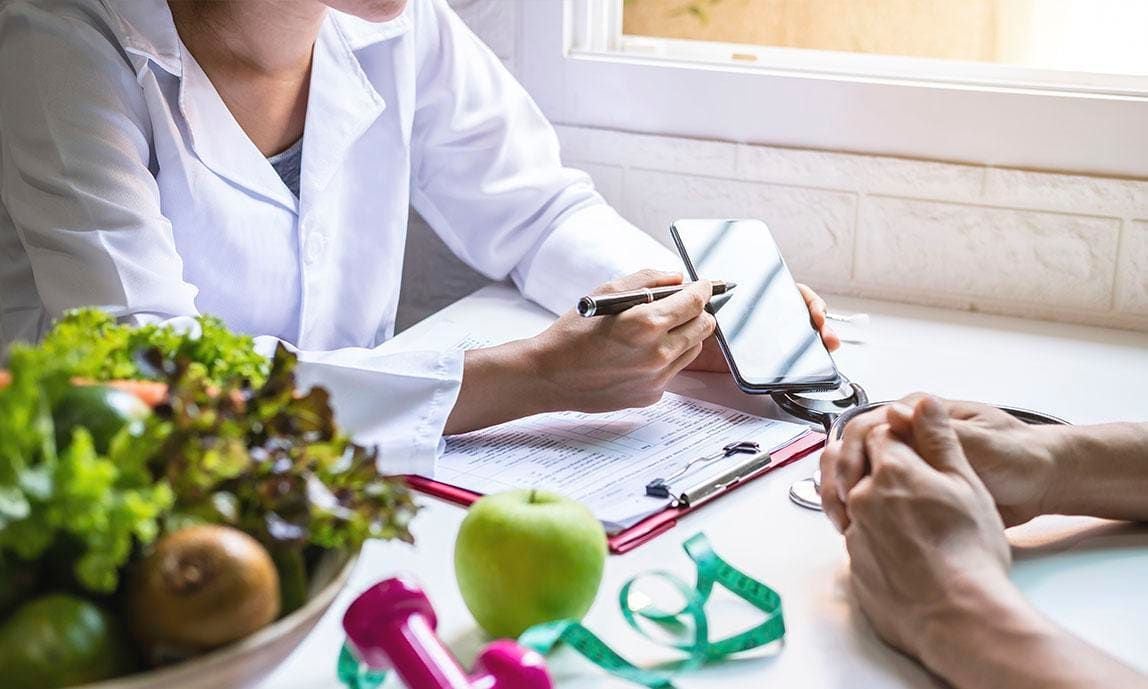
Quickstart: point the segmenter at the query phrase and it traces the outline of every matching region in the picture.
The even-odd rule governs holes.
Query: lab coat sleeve
[[[566,311],[592,287],[619,275],[647,267],[681,270],[677,256],[623,219],[604,202],[585,173],[561,165],[557,135],[527,93],[498,60],[442,0],[414,0],[412,9],[419,48],[416,105],[412,137],[412,203],[454,253],[474,268],[497,280],[510,276],[527,296],[557,314]]]
[[[177,327],[195,327],[197,289],[182,279],[182,265],[151,168],[149,121],[135,71],[113,43],[95,27],[23,5],[3,10],[0,27],[0,197],[32,270],[37,295],[52,319],[73,307],[98,306],[125,322],[165,322]],[[298,378],[303,386],[322,384],[330,389],[340,422],[361,442],[378,446],[387,473],[431,473],[444,426],[458,392],[462,373],[462,352],[386,352],[361,348],[325,352],[299,351]],[[255,338],[260,351],[269,355],[279,341],[267,336]],[[0,295],[0,307],[12,307],[10,295]],[[42,332],[18,333],[37,338]],[[7,258],[0,254],[0,271]]]

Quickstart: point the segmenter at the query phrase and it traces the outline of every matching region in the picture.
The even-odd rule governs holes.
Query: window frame
[[[707,139],[1115,176],[1148,177],[1148,77],[1092,75],[988,64],[622,36],[622,0],[521,0],[517,65],[520,78],[546,114],[557,124]],[[746,60],[722,59],[735,51]]]

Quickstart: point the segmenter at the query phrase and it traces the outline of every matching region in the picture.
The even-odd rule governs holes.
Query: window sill
[[[520,76],[545,113],[556,123],[695,138],[1045,170],[1060,170],[1112,176],[1148,177],[1148,98],[1114,82],[1093,93],[1073,88],[1024,88],[966,80],[949,82],[836,73],[831,70],[801,70],[673,59],[612,50],[602,43],[572,49],[586,0],[559,2],[523,2],[520,8],[520,46],[529,60],[520,60]]]

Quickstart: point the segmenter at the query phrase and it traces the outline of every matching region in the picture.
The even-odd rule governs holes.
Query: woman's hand
[[[728,373],[730,369],[718,342],[716,336],[710,336],[703,342],[701,351],[695,359],[686,366],[686,370],[706,372],[720,372]]]
[[[946,410],[934,397],[919,398],[897,430],[887,422],[869,426],[861,442],[872,470],[847,492],[845,502],[850,520],[845,532],[854,592],[861,607],[881,637],[899,649],[926,660],[936,651],[934,642],[953,618],[981,605],[985,599],[1013,589],[1006,576],[1011,560],[1002,522],[993,506],[993,498],[968,462]]]
[[[672,378],[701,353],[701,344],[714,330],[714,318],[704,308],[714,290],[708,280],[698,280],[672,296],[610,316],[584,318],[572,308],[538,336],[501,345],[467,351],[463,373],[463,382],[442,434],[460,433],[547,411],[609,411],[650,405],[658,401]],[[644,270],[599,286],[594,294],[679,284],[682,274]]]
[[[570,310],[534,340],[539,377],[548,383],[557,408],[594,412],[649,405],[659,400],[670,380],[701,353],[704,341],[712,334],[716,321],[704,308],[712,293],[711,282],[702,280],[688,285],[679,293],[652,303],[640,305],[613,316],[585,318]],[[681,282],[681,274],[645,270],[602,285],[594,294],[676,284]]]
[[[613,316],[586,318],[571,310],[559,318],[550,328],[533,338],[466,352],[461,390],[443,431],[445,435],[460,433],[543,412],[565,410],[598,412],[649,405],[660,399],[671,379],[690,364],[694,370],[727,371],[726,363],[713,337],[716,321],[704,308],[713,294],[710,281],[696,281],[670,297],[635,307]],[[682,283],[682,274],[645,270],[599,286],[595,294]],[[830,350],[840,343],[825,323],[825,303],[805,286],[799,286],[810,310],[811,323],[818,328]]]
[[[1048,426],[1031,426],[992,406],[980,403],[942,400],[940,404],[949,418],[969,462],[988,489],[1006,525],[1011,526],[1025,522],[1047,511],[1046,499],[1058,478],[1062,429]],[[846,426],[842,440],[831,443],[822,454],[821,463],[822,476],[821,491],[823,508],[841,531],[848,527],[849,517],[845,510],[845,496],[868,470],[863,441],[872,429],[886,423],[902,436],[907,438],[912,416],[911,409],[926,395],[917,392],[895,403],[854,419]]]
[[[811,324],[820,334],[821,338],[827,349],[831,352],[839,348],[841,342],[839,337],[832,328],[828,325],[826,316],[827,308],[826,302],[813,290],[804,284],[798,282],[797,286],[804,299],[810,315]]]
[[[444,435],[460,433],[543,412],[566,410],[598,412],[651,405],[660,399],[670,379],[700,354],[703,341],[714,331],[715,321],[703,308],[713,293],[709,281],[698,281],[669,297],[610,316],[586,318],[571,309],[541,334],[529,339],[466,352],[461,389],[444,428]],[[600,286],[596,294],[681,283],[681,274],[644,270]]]
[[[798,283],[798,287],[809,311],[811,324],[819,333],[824,344],[829,351],[835,351],[841,344],[839,337],[827,323],[825,301],[806,285]],[[689,370],[712,372],[728,372],[729,368],[716,338],[711,336],[703,344],[702,350],[698,357],[685,368]]]

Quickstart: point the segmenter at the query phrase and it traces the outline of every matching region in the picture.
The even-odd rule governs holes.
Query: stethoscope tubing
[[[841,438],[848,423],[859,416],[887,405],[894,404],[893,400],[870,402],[866,391],[859,384],[848,382],[852,393],[849,397],[837,400],[824,400],[802,397],[797,393],[774,393],[773,399],[783,411],[799,419],[822,426],[829,440],[837,440]],[[1023,408],[996,404],[996,407],[1023,422],[1032,425],[1069,425],[1068,421],[1052,415]]]
[[[799,419],[822,426],[827,434],[827,441],[840,440],[848,423],[857,417],[886,405],[893,404],[892,400],[870,402],[864,389],[856,383],[845,382],[852,389],[848,398],[826,400],[804,397],[797,393],[773,393],[773,399],[783,411]],[[796,481],[790,488],[789,498],[797,505],[815,511],[821,511],[818,471],[812,477]],[[1018,407],[997,405],[998,409],[1025,423],[1032,425],[1068,425],[1067,421],[1055,416]]]
[[[829,439],[840,440],[848,423],[854,419],[869,412],[894,403],[895,402],[891,400],[868,403],[862,406],[852,408],[833,417],[828,423],[825,430]],[[1000,405],[993,405],[998,409],[1023,422],[1030,425],[1069,425],[1068,421],[1052,415],[1022,408]],[[825,421],[818,421],[824,425]]]

